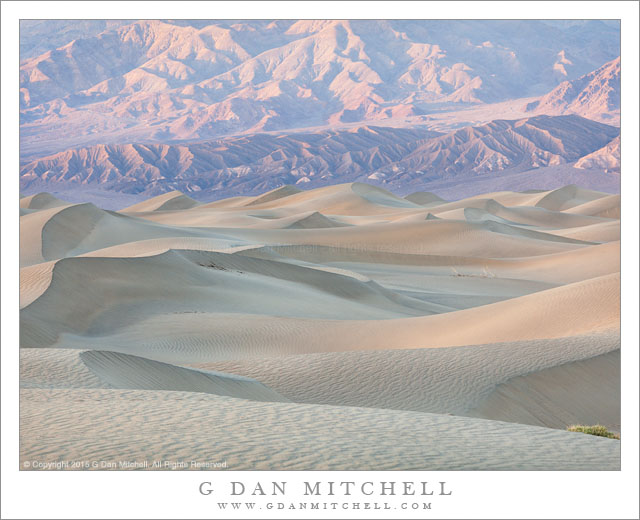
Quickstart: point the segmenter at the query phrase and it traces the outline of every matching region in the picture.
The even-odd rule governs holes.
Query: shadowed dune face
[[[200,204],[190,197],[178,191],[172,191],[165,194],[129,207],[122,210],[123,213],[130,212],[159,211],[181,210],[191,208]]]
[[[20,209],[35,210],[47,209],[66,205],[67,203],[59,199],[48,193],[39,193],[34,195],[21,198],[20,203]]]
[[[514,378],[496,388],[492,394],[475,409],[470,412],[470,416],[513,422],[559,428],[566,428],[574,424],[603,424],[611,431],[620,432],[620,349],[592,358],[565,364]],[[598,381],[598,392],[592,392],[593,381]],[[564,410],[557,404],[562,403]],[[562,385],[556,384],[560,380]]]
[[[189,369],[124,354],[101,351],[85,351],[80,354],[81,359],[87,367],[110,387],[155,390],[167,390],[197,392],[268,402],[287,402],[285,398],[256,381],[249,378],[208,371]]]
[[[347,432],[350,421],[390,420],[450,431],[452,447],[466,439],[464,431],[495,431],[495,440],[508,440],[522,455],[519,467],[495,451],[485,437],[473,446],[484,453],[485,469],[569,469],[585,463],[587,446],[605,468],[620,465],[614,442],[561,431],[569,423],[599,420],[616,429],[620,304],[619,197],[571,186],[552,191],[496,192],[451,203],[424,192],[402,198],[380,188],[357,183],[303,191],[287,185],[262,195],[200,204],[175,191],[116,212],[104,211],[91,204],[60,204],[45,195],[24,199],[21,220],[21,383],[28,413],[23,420],[23,458],[41,453],[36,439],[71,435],[70,422],[42,421],[50,430],[46,435],[33,419],[71,403],[64,417],[76,419],[80,409],[76,392],[91,390],[96,400],[108,399],[116,417],[129,417],[131,400],[143,397],[170,409],[182,403],[177,450],[184,454],[206,453],[201,437],[187,429],[191,415],[207,410],[233,421],[242,414],[266,413],[265,428],[277,430],[274,419],[286,411],[299,419],[292,431],[322,431],[317,421],[333,411],[332,428]],[[248,433],[238,429],[228,447],[236,468],[280,468],[318,469],[325,467],[311,456],[299,460],[300,447],[287,455],[267,456]],[[457,456],[450,461],[431,436],[416,442],[432,459],[432,467],[481,468],[481,462]],[[153,434],[146,441],[127,428],[133,450],[152,452],[164,444]],[[110,440],[96,438],[88,416],[81,419],[86,440],[107,451],[120,448]],[[373,452],[361,453],[355,444],[344,444],[345,460],[366,456],[357,468],[368,469],[377,460]],[[383,467],[409,469],[412,450],[400,450],[394,464],[384,458]],[[321,454],[335,457],[338,447],[319,434],[313,438]],[[402,439],[400,431],[385,430],[378,441],[390,446]],[[548,449],[557,454],[557,459],[533,458]],[[157,413],[141,405],[152,423]],[[274,437],[272,448],[281,447],[284,437]]]
[[[257,205],[269,202],[276,200],[301,192],[301,190],[293,186],[283,186],[255,198],[246,204],[246,206]]]
[[[438,196],[432,193],[426,192],[416,192],[406,196],[405,199],[411,202],[424,206],[431,205],[435,205],[444,202],[444,200]]]
[[[551,192],[540,199],[536,206],[551,210],[558,211],[565,210],[589,202],[603,198],[601,193],[590,190],[581,189],[574,185],[570,185]]]

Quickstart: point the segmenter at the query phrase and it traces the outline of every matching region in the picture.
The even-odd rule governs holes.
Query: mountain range
[[[310,187],[359,179],[377,183],[425,185],[432,181],[570,164],[606,146],[620,133],[613,125],[619,124],[620,84],[619,27],[612,23],[594,21],[572,24],[540,21],[318,20],[256,21],[132,21],[27,21],[22,29],[20,78],[21,188],[27,191],[42,184],[90,185],[129,193],[155,193],[174,189],[225,194],[263,191],[288,182]],[[60,46],[62,38],[75,38]]]
[[[563,82],[546,95],[528,104],[525,109],[534,113],[541,113],[554,115],[561,114],[575,114],[607,123],[619,125],[620,115],[620,58],[618,57],[594,71],[584,75],[575,80]]]
[[[467,127],[444,135],[422,129],[403,129],[365,126],[353,129],[284,135],[255,134],[188,144],[148,144],[102,145],[65,151],[27,163],[21,169],[23,187],[39,182],[101,185],[120,192],[154,194],[170,189],[176,189],[187,192],[250,193],[274,188],[282,184],[295,184],[305,187],[315,187],[346,181],[360,181],[388,184],[395,187],[412,186],[439,179],[469,179],[475,176],[500,172],[516,172],[571,163],[606,146],[620,134],[618,128],[571,115],[567,116],[538,116],[514,121],[500,120],[476,127]]]

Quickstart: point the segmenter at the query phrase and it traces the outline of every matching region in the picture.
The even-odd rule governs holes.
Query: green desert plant
[[[572,425],[567,428],[568,431],[585,433],[587,434],[609,438],[620,440],[620,435],[612,432],[608,431],[606,427],[598,424],[598,425],[587,426],[585,425]]]

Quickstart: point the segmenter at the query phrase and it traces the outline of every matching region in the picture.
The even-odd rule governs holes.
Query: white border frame
[[[291,489],[304,480],[446,480],[455,494],[450,497],[434,497],[431,512],[408,513],[407,518],[638,518],[638,170],[638,2],[224,2],[61,2],[2,2],[2,192],[2,351],[2,518],[140,518],[179,518],[246,517],[247,511],[221,513],[215,506],[216,498],[199,496],[197,487],[203,480],[212,481],[215,489],[227,488],[230,480],[258,481],[287,480]],[[466,19],[621,19],[622,43],[622,236],[622,340],[623,414],[622,471],[618,472],[224,472],[112,472],[19,472],[18,449],[18,203],[18,24],[20,18],[106,18],[110,19],[179,18],[243,19],[250,18],[278,19],[289,18],[347,19],[368,18],[459,18],[462,13]],[[319,518],[339,515],[352,518],[386,518],[383,512],[368,511],[306,512],[305,517]],[[261,510],[262,518],[300,518],[302,511]],[[398,509],[392,516],[404,517]]]

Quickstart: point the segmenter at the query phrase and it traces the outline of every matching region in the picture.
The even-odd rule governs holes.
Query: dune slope
[[[565,428],[574,424],[603,424],[611,431],[620,432],[620,349],[593,358],[569,363],[514,378],[498,386],[488,398],[468,413],[469,416],[557,428]],[[594,389],[594,380],[599,383]]]
[[[91,371],[113,388],[156,390],[170,390],[204,393],[262,401],[279,402],[287,399],[256,381],[245,377],[217,372],[189,369],[134,356],[111,352],[99,351],[85,351],[80,354],[80,358]]]

